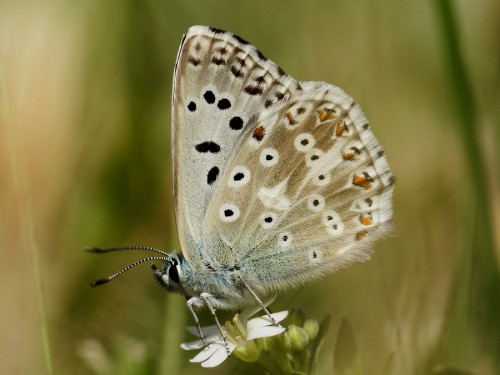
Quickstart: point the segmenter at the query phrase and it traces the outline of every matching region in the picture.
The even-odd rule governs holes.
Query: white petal
[[[214,367],[223,362],[228,356],[226,349],[225,343],[221,340],[212,343],[206,347],[190,360],[190,362],[195,363],[202,362],[202,367]],[[237,347],[234,343],[228,342],[230,353]]]
[[[184,350],[195,350],[200,349],[204,347],[204,344],[202,340],[197,340],[196,341],[186,342],[188,343],[183,343],[179,346]]]
[[[251,329],[248,330],[247,339],[248,340],[252,340],[257,338],[268,337],[280,334],[286,330],[286,328],[281,326],[265,326],[263,327],[255,327]]]
[[[224,343],[222,343],[218,342],[211,345],[217,345],[218,347],[214,354],[207,360],[203,362],[202,362],[201,366],[207,368],[211,367],[215,367],[222,363],[222,362],[228,358],[228,354]],[[230,352],[232,352],[236,347],[237,346],[231,343],[228,343]]]
[[[215,342],[206,347],[190,360],[190,362],[196,363],[197,362],[201,362],[205,361],[211,357],[219,348],[220,343],[216,342]],[[223,342],[222,345],[224,345]]]
[[[193,350],[202,348],[205,346],[203,342],[203,340],[196,340],[194,341],[189,342],[185,343],[183,343],[179,346],[184,350]],[[205,336],[205,341],[208,345],[212,343],[217,341],[222,340],[220,334],[215,334],[217,335]]]
[[[268,315],[265,315],[260,317],[254,318],[248,321],[247,326],[247,330],[249,331],[254,328],[258,327],[262,327],[272,325],[274,324]],[[288,315],[288,311],[285,310],[280,312],[271,314],[272,317],[278,322],[282,321]]]

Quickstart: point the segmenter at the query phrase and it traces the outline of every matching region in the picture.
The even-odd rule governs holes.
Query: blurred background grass
[[[178,344],[189,339],[183,327],[190,322],[182,298],[168,295],[156,285],[146,266],[100,289],[91,289],[88,282],[108,274],[138,258],[141,254],[89,255],[82,251],[84,245],[104,246],[146,244],[168,250],[178,246],[172,208],[170,150],[170,95],[173,66],[182,34],[190,25],[203,24],[230,30],[247,39],[298,80],[321,80],[337,84],[353,96],[366,112],[398,178],[395,196],[395,236],[378,242],[373,260],[279,297],[273,308],[306,307],[307,314],[321,320],[329,312],[333,315],[329,342],[323,351],[323,369],[332,369],[334,339],[344,316],[350,323],[365,374],[379,374],[388,362],[394,374],[450,374],[461,369],[477,374],[500,374],[500,288],[498,274],[498,244],[500,240],[499,142],[500,101],[500,4],[497,0],[459,1],[298,1],[126,1],[3,0],[0,4],[0,374],[193,374],[208,372],[187,361],[190,353],[181,353]],[[218,370],[219,374],[256,371],[231,359]]]

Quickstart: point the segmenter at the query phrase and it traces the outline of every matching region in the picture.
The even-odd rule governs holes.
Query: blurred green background
[[[182,35],[190,25],[201,24],[231,30],[254,44],[298,80],[320,80],[334,83],[348,92],[364,109],[396,175],[394,236],[379,241],[372,260],[279,297],[273,306],[276,311],[298,305],[318,321],[331,312],[333,321],[321,359],[325,373],[331,371],[338,328],[342,317],[350,321],[364,374],[381,374],[385,364],[389,374],[500,374],[500,286],[498,273],[500,233],[499,144],[500,104],[500,4],[497,0],[351,1],[191,1],[3,0],[0,5],[0,374],[140,374],[257,373],[256,369],[231,358],[214,372],[187,362],[194,353],[181,353],[179,343],[191,340],[183,328],[192,322],[181,296],[169,296],[156,285],[147,266],[134,270],[108,285],[92,290],[88,282],[109,274],[143,255],[138,253],[98,255],[84,253],[83,246],[148,245],[168,250],[178,246],[172,207],[170,149],[170,103],[173,66]]]

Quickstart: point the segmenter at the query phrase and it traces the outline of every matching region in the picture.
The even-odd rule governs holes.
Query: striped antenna
[[[171,261],[172,259],[170,255],[164,251],[155,248],[144,246],[129,246],[127,247],[104,248],[90,247],[85,247],[86,251],[94,253],[106,253],[116,251],[141,250],[152,251],[163,255],[161,256],[153,256],[142,259],[135,262],[131,264],[117,272],[109,276],[92,282],[91,285],[93,287],[99,286],[107,283],[134,267],[135,267],[145,262],[153,260],[158,260]]]

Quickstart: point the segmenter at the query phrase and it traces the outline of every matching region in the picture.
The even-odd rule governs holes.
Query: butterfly
[[[150,247],[88,248],[94,252],[141,249],[155,251],[161,255],[145,258],[94,284],[101,285],[144,261],[163,260],[162,268],[152,266],[157,281],[169,291],[186,296],[188,308],[200,328],[195,310],[206,307],[210,310],[223,338],[224,333],[214,312],[218,309],[235,310],[251,304],[260,304],[268,315],[261,297],[300,285],[369,258],[373,241],[389,231],[392,214],[392,196],[395,179],[384,154],[358,104],[340,88],[324,82],[298,82],[251,44],[232,33],[211,27],[193,26],[183,35],[174,70],[172,104],[172,145],[175,215],[182,252],[167,253]]]

